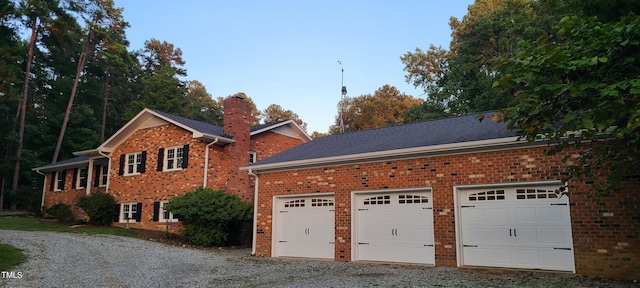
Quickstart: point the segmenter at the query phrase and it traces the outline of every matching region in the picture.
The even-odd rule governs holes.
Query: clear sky
[[[405,74],[400,57],[418,47],[426,51],[431,43],[448,49],[450,40],[449,18],[453,16],[461,19],[474,0],[388,0],[352,1],[346,0],[244,1],[192,0],[175,1],[161,0],[115,0],[116,6],[124,8],[124,18],[132,25],[126,32],[132,51],[142,49],[145,40],[153,38],[171,43],[182,50],[188,75],[184,80],[196,80],[204,84],[213,97],[225,97],[240,92],[246,93],[261,111],[271,104],[277,104],[297,114],[308,126],[308,133],[315,131],[326,133],[335,120],[341,89],[341,61],[344,68],[344,83],[351,97],[374,93],[379,88],[386,84],[394,86],[404,93],[423,98],[423,91],[405,82]]]

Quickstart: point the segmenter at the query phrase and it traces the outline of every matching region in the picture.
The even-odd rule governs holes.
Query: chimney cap
[[[230,98],[236,98],[240,99],[245,100],[247,97],[245,93],[240,92],[238,93],[237,93],[229,97]]]

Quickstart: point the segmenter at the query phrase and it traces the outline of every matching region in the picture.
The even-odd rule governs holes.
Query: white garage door
[[[500,267],[570,271],[574,271],[574,264],[569,205],[567,196],[560,197],[555,192],[557,185],[547,186],[512,188],[460,190],[460,202],[462,255],[463,265]]]
[[[356,226],[355,260],[434,264],[434,249],[433,214],[431,192],[427,191],[411,192],[402,192],[371,194],[357,194],[356,199],[357,203]]]
[[[276,256],[318,258],[334,259],[334,237],[335,233],[334,228],[334,196],[322,196],[320,197],[280,198],[278,201],[276,238],[274,237]]]

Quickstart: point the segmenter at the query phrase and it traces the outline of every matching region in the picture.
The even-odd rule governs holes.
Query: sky
[[[432,44],[448,49],[452,31],[448,25],[451,16],[462,19],[473,0],[398,0],[388,1],[378,0],[260,1],[242,0],[238,1],[194,0],[173,1],[163,0],[115,0],[115,6],[124,8],[123,17],[131,25],[126,31],[130,51],[142,50],[145,41],[153,38],[171,43],[182,50],[187,76],[182,80],[196,80],[202,83],[213,98],[229,96],[241,91],[252,99],[260,111],[275,103],[295,113],[308,125],[307,132],[327,132],[337,116],[337,105],[341,98],[342,80],[347,88],[347,96],[352,97],[371,94],[386,84],[394,86],[402,93],[424,98],[424,91],[406,82],[401,56],[418,48],[425,50]]]

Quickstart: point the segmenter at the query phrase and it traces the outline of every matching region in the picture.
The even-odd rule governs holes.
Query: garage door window
[[[293,200],[285,202],[284,205],[285,208],[301,207],[305,207],[305,199],[296,199],[298,200]]]
[[[383,195],[381,196],[373,197],[364,199],[363,204],[366,205],[381,205],[390,204],[390,196],[388,195]]]
[[[428,197],[424,196],[416,195],[399,195],[399,204],[410,204],[425,203],[429,203]]]
[[[468,201],[474,201],[472,202],[483,201],[490,201],[501,200],[505,200],[505,191],[503,190],[492,190],[488,191],[484,191],[471,194],[469,194],[468,199]]]
[[[315,199],[311,199],[311,206],[314,207],[323,207],[334,206],[334,202],[333,200],[325,199],[317,199],[313,198]]]
[[[554,190],[534,189],[517,189],[516,192],[516,199],[520,200],[529,199],[539,199],[558,198],[558,194]]]

